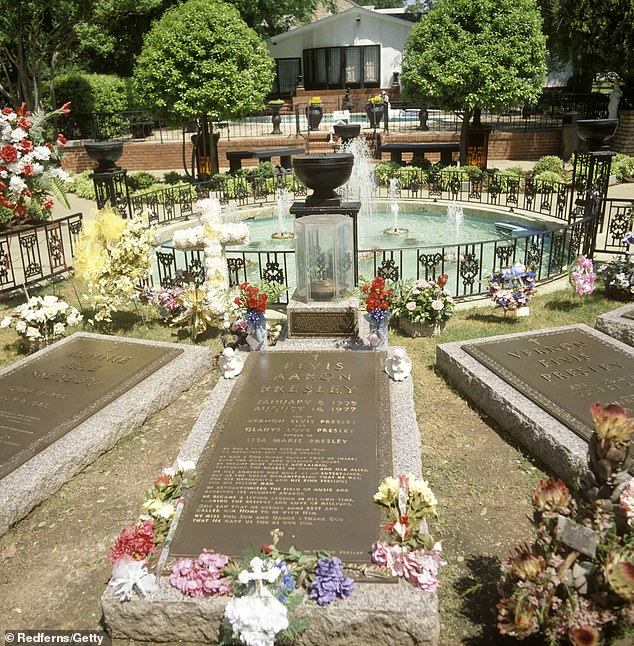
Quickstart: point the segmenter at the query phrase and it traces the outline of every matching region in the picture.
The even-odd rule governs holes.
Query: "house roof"
[[[401,19],[388,15],[383,14],[373,10],[367,9],[349,0],[340,0],[352,6],[345,10],[335,14],[332,14],[320,19],[271,37],[269,40],[274,44],[300,34],[311,30],[317,25],[323,25],[338,20],[341,16],[358,14],[359,15],[366,15],[375,19],[400,25],[409,24]]]

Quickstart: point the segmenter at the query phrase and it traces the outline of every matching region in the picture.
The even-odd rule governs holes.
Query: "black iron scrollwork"
[[[285,281],[284,272],[282,268],[277,261],[273,261],[267,262],[264,270],[262,274],[263,279],[267,282],[283,284]]]
[[[398,281],[400,276],[400,271],[394,259],[384,259],[379,266],[377,270],[377,276],[381,277],[388,281]]]

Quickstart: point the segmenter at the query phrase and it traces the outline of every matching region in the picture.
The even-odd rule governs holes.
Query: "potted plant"
[[[519,262],[510,267],[493,273],[489,280],[487,293],[492,299],[497,307],[502,307],[505,312],[511,312],[517,316],[526,316],[530,315],[529,304],[535,294],[535,273]]]
[[[377,128],[382,120],[384,111],[384,101],[382,95],[378,95],[370,98],[366,106],[366,112],[369,119],[371,128]]]
[[[321,98],[317,96],[311,98],[307,107],[306,113],[308,122],[309,130],[314,131],[319,129],[319,125],[323,117],[323,108]]]
[[[280,128],[281,120],[280,111],[285,102],[281,99],[277,99],[268,102],[268,107],[271,111],[272,115],[272,121],[273,129],[271,134],[276,135],[283,134]]]
[[[438,336],[442,331],[453,314],[454,306],[453,298],[444,288],[448,279],[447,275],[443,274],[436,280],[427,280],[421,279],[411,283],[405,283],[396,291],[394,308],[394,312],[399,314],[399,328],[409,337]]]
[[[634,261],[633,254],[628,251],[626,251],[599,268],[597,274],[603,281],[606,291],[607,296],[616,300],[629,301],[634,299]],[[624,235],[623,243],[629,249],[629,245],[634,245],[634,232],[629,232]]]

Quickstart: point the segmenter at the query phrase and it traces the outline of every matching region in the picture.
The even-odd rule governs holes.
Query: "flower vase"
[[[365,319],[369,322],[370,330],[367,340],[372,349],[378,351],[388,351],[388,324],[390,313],[386,311],[383,319],[378,321],[369,313],[365,315]]]
[[[268,349],[268,339],[266,327],[266,318],[263,312],[252,310],[248,310],[244,317],[244,319],[247,324],[247,334],[246,341],[251,351],[261,351]]]

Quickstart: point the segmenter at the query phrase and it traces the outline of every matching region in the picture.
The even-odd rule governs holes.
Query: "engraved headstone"
[[[590,409],[593,402],[612,403],[631,408],[634,404],[634,358],[624,353],[606,337],[590,333],[578,328],[563,329],[463,345],[463,349],[582,438],[588,441],[594,430]]]
[[[21,465],[181,353],[180,349],[162,347],[79,336],[0,376],[0,478],[4,478]]]
[[[238,557],[250,544],[257,548],[271,542],[271,531],[278,528],[284,533],[279,545],[283,550],[292,545],[304,551],[327,550],[350,562],[370,562],[369,547],[379,537],[380,513],[372,498],[380,479],[391,474],[389,379],[383,370],[386,354],[378,352],[275,352],[250,354],[236,386],[197,465],[196,487],[189,492],[171,551],[172,556],[196,556],[206,547]]]
[[[567,545],[573,549],[590,557],[594,558],[596,554],[596,550],[600,541],[599,534],[590,528],[581,525],[562,515],[558,515],[556,533],[557,540]]]

